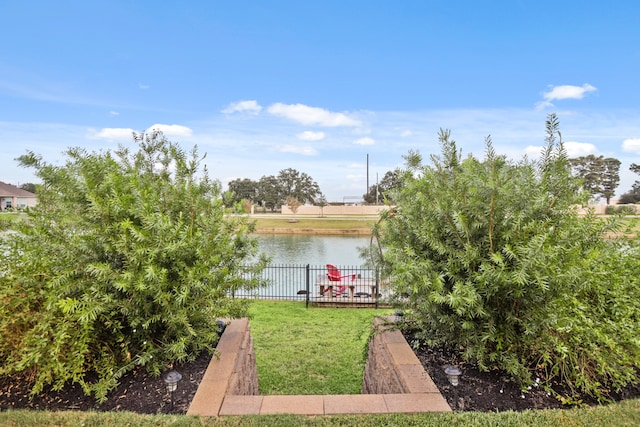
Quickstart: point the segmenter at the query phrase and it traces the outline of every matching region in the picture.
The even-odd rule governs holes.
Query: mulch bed
[[[546,391],[540,386],[533,386],[524,391],[516,384],[507,380],[504,373],[497,371],[481,372],[474,366],[463,362],[460,354],[443,349],[420,346],[415,352],[423,366],[451,407],[456,411],[471,411],[490,412],[511,410],[520,411],[531,409],[554,409],[571,407],[561,403],[553,394]],[[640,383],[628,386],[618,393],[612,393],[611,398],[615,401],[640,397]],[[450,365],[457,365],[463,370],[457,388],[451,385],[444,371]],[[582,403],[588,405],[598,405],[597,401],[587,396],[582,396]],[[405,332],[405,338],[409,344],[414,340],[412,334]],[[552,390],[562,391],[562,387],[558,384],[552,384]]]
[[[70,385],[58,391],[49,389],[38,395],[33,397],[29,395],[30,390],[28,381],[24,378],[16,376],[8,377],[0,377],[0,411],[10,409],[25,409],[58,411],[62,410],[97,411],[128,411],[145,414],[185,414],[192,400],[212,356],[204,354],[197,358],[194,362],[173,367],[183,376],[173,394],[173,403],[162,377],[152,377],[142,369],[134,370],[123,377],[117,389],[113,391],[105,402],[99,404],[92,398],[85,395],[80,387],[76,385]]]
[[[147,414],[185,414],[208,365],[211,357],[204,353],[192,363],[174,366],[183,376],[173,396],[173,403],[164,383],[162,377],[152,377],[143,370],[137,370],[130,373],[123,378],[120,385],[104,403],[98,403],[93,399],[84,395],[80,387],[71,385],[59,391],[47,390],[34,398],[29,395],[29,384],[25,378],[17,376],[7,377],[0,377],[0,411],[9,409],[60,410],[128,411]],[[415,353],[451,407],[458,411],[496,411],[556,408],[564,408],[561,402],[540,388],[535,387],[524,392],[516,385],[505,380],[505,376],[498,372],[480,372],[474,367],[460,361],[459,355],[436,348],[420,347]],[[449,384],[443,369],[452,364],[457,364],[463,371],[459,385],[455,388]],[[619,400],[640,397],[640,385],[630,386],[613,396],[615,400]],[[412,335],[406,334],[407,342],[412,343]],[[584,399],[586,404],[596,404],[592,400]]]

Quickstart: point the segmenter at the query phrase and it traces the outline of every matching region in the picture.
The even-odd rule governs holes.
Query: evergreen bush
[[[617,218],[601,219],[589,213],[581,217],[574,208],[587,200],[578,190],[580,184],[571,175],[566,152],[559,136],[557,116],[548,117],[546,145],[539,161],[512,162],[496,154],[488,137],[486,143],[486,157],[481,161],[470,155],[464,160],[447,130],[439,133],[443,154],[431,157],[432,165],[423,165],[419,153],[409,152],[403,186],[396,191],[397,209],[387,212],[379,230],[398,305],[403,306],[426,342],[462,351],[463,357],[483,369],[501,369],[525,387],[538,377],[546,385],[559,381],[569,389],[564,398],[575,402],[583,392],[605,400],[611,390],[638,380],[636,375],[640,362],[640,317],[637,242],[610,242],[602,237],[605,232],[617,230]]]
[[[135,153],[121,146],[114,152],[87,152],[77,147],[66,151],[66,164],[59,166],[46,163],[40,156],[30,152],[19,159],[22,165],[33,168],[42,181],[38,194],[39,206],[30,210],[28,220],[14,223],[16,232],[2,235],[0,256],[4,271],[0,276],[0,375],[20,373],[33,379],[33,393],[39,393],[46,384],[58,389],[71,381],[80,384],[86,393],[103,400],[124,373],[139,365],[156,376],[176,362],[193,360],[204,351],[212,353],[217,342],[217,319],[246,315],[246,303],[226,297],[240,287],[256,287],[260,283],[247,279],[264,266],[259,262],[247,267],[257,250],[256,241],[248,235],[253,226],[240,216],[225,217],[219,183],[208,178],[206,171],[200,172],[200,158],[195,147],[189,155],[158,132],[134,136],[139,148]]]

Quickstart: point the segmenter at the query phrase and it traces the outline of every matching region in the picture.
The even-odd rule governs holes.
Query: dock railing
[[[267,266],[262,272],[261,278],[266,282],[266,286],[252,290],[238,289],[230,296],[240,298],[304,301],[307,307],[311,303],[339,305],[343,304],[373,306],[377,308],[381,299],[381,283],[379,271],[375,269],[365,267],[336,265],[340,275],[330,274],[326,266],[322,266],[306,264],[280,264]]]

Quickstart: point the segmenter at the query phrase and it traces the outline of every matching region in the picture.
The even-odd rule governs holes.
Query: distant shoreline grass
[[[250,217],[256,224],[256,234],[327,234],[350,235],[370,235],[372,226],[378,221],[377,217],[368,216],[348,217],[302,217],[282,216],[278,215],[273,217]]]
[[[371,235],[371,229],[380,219],[376,216],[328,216],[324,217],[310,216],[298,216],[294,217],[290,215],[271,214],[250,217],[256,224],[256,234],[309,234],[350,235]],[[636,238],[635,234],[640,232],[640,217],[630,216],[622,220],[620,232],[609,233],[604,237],[611,238]],[[603,220],[609,216],[601,215]],[[295,219],[295,222],[290,222]]]

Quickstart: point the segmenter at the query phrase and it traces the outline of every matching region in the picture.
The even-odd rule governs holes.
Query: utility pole
[[[366,159],[366,190],[364,194],[367,195],[369,191],[369,155],[367,152]]]

